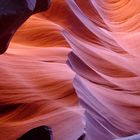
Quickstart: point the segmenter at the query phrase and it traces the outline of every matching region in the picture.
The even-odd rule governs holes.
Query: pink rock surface
[[[140,59],[139,55],[140,49],[140,1],[138,0],[53,0],[51,8],[47,11],[33,16],[20,28],[12,40],[10,48],[4,55],[0,56],[0,70],[1,74],[0,81],[0,130],[1,128],[0,136],[5,140],[14,140],[30,129],[42,125],[48,125],[53,128],[55,140],[75,140],[83,133],[85,128],[87,140],[110,140],[136,134],[140,132],[140,95],[140,69],[139,71]]]

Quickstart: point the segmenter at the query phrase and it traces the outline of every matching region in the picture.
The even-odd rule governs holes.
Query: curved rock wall
[[[0,56],[0,61],[1,65],[0,69],[1,73],[0,82],[0,106],[1,112],[0,116],[1,130],[0,136],[5,140],[12,140],[18,137],[22,134],[30,129],[40,125],[49,125],[53,128],[55,140],[75,140],[83,133],[85,128],[87,140],[110,140],[139,133],[140,129],[139,93],[140,89],[139,50],[140,43],[139,39],[140,29],[140,0],[53,0],[51,8],[46,12],[41,13],[31,17],[18,31],[12,40],[10,49],[4,55]],[[83,108],[79,106],[78,97]],[[74,71],[73,73],[70,68]]]

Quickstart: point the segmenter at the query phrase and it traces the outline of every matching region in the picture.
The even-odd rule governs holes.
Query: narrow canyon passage
[[[0,137],[3,140],[14,140],[32,128],[42,125],[48,125],[52,127],[54,134],[54,140],[77,140],[85,131],[87,140],[111,140],[128,136],[140,133],[140,85],[140,72],[139,68],[140,62],[139,49],[140,43],[140,0],[53,0],[49,10],[32,16],[21,26],[14,36],[6,53],[0,56],[0,61],[1,65],[0,70],[1,74],[0,81],[0,130],[1,128]]]

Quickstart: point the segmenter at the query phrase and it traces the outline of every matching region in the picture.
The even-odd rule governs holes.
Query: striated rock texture
[[[8,50],[5,54],[0,56],[0,70],[1,74],[0,81],[0,137],[4,140],[13,140],[19,137],[32,128],[43,125],[47,125],[53,127],[54,137],[55,140],[77,140],[86,130],[86,139],[91,140],[111,140],[136,134],[140,132],[140,73],[139,67],[140,63],[140,56],[139,58],[140,46],[140,1],[138,0],[53,0],[50,9],[46,12],[34,15],[17,31],[12,41]],[[80,100],[80,104],[83,108],[80,107],[78,97]],[[130,138],[139,137],[138,135]]]
[[[84,124],[83,117],[83,109],[79,106],[78,99],[76,95],[75,91],[72,85],[72,81],[75,75],[66,64],[67,56],[71,50],[66,43],[59,30],[58,26],[53,22],[47,20],[45,16],[42,15],[47,12],[31,17],[16,34],[13,40],[10,45],[10,48],[2,55],[0,55],[0,103],[0,139],[5,140],[15,140],[31,129],[44,125],[50,126],[53,132],[54,140],[75,140],[79,138],[83,133]],[[41,3],[38,1],[40,6],[46,7],[49,3]],[[11,3],[19,6],[19,0],[18,3]],[[35,6],[35,11],[40,12]],[[52,6],[51,12],[54,8]],[[56,1],[56,3],[52,5],[57,5]]]
[[[140,59],[139,51],[140,43],[139,41],[140,37],[140,0],[89,0],[85,2],[78,0],[69,0],[68,4],[78,20],[81,22],[81,27],[79,24],[77,30],[79,29],[78,33],[74,33],[77,31],[70,32],[66,32],[64,35],[69,43],[73,51],[69,55],[68,63],[71,67],[76,73],[73,83],[77,93],[80,99],[81,104],[86,110],[85,114],[86,118],[86,124],[87,140],[110,140],[121,137],[126,136],[132,135],[140,132],[140,98],[139,93],[140,85],[140,73],[139,69]]]

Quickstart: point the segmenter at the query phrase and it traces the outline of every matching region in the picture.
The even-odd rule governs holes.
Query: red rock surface
[[[0,137],[3,140],[13,140],[32,128],[42,125],[48,125],[53,128],[55,140],[76,140],[86,129],[86,137],[90,140],[110,140],[139,133],[140,131],[140,95],[140,69],[139,71],[140,59],[139,55],[140,49],[140,1],[138,0],[53,0],[51,8],[47,11],[33,16],[18,30],[12,41],[8,50],[5,54],[0,56],[0,74],[0,107],[1,111],[0,116]]]

